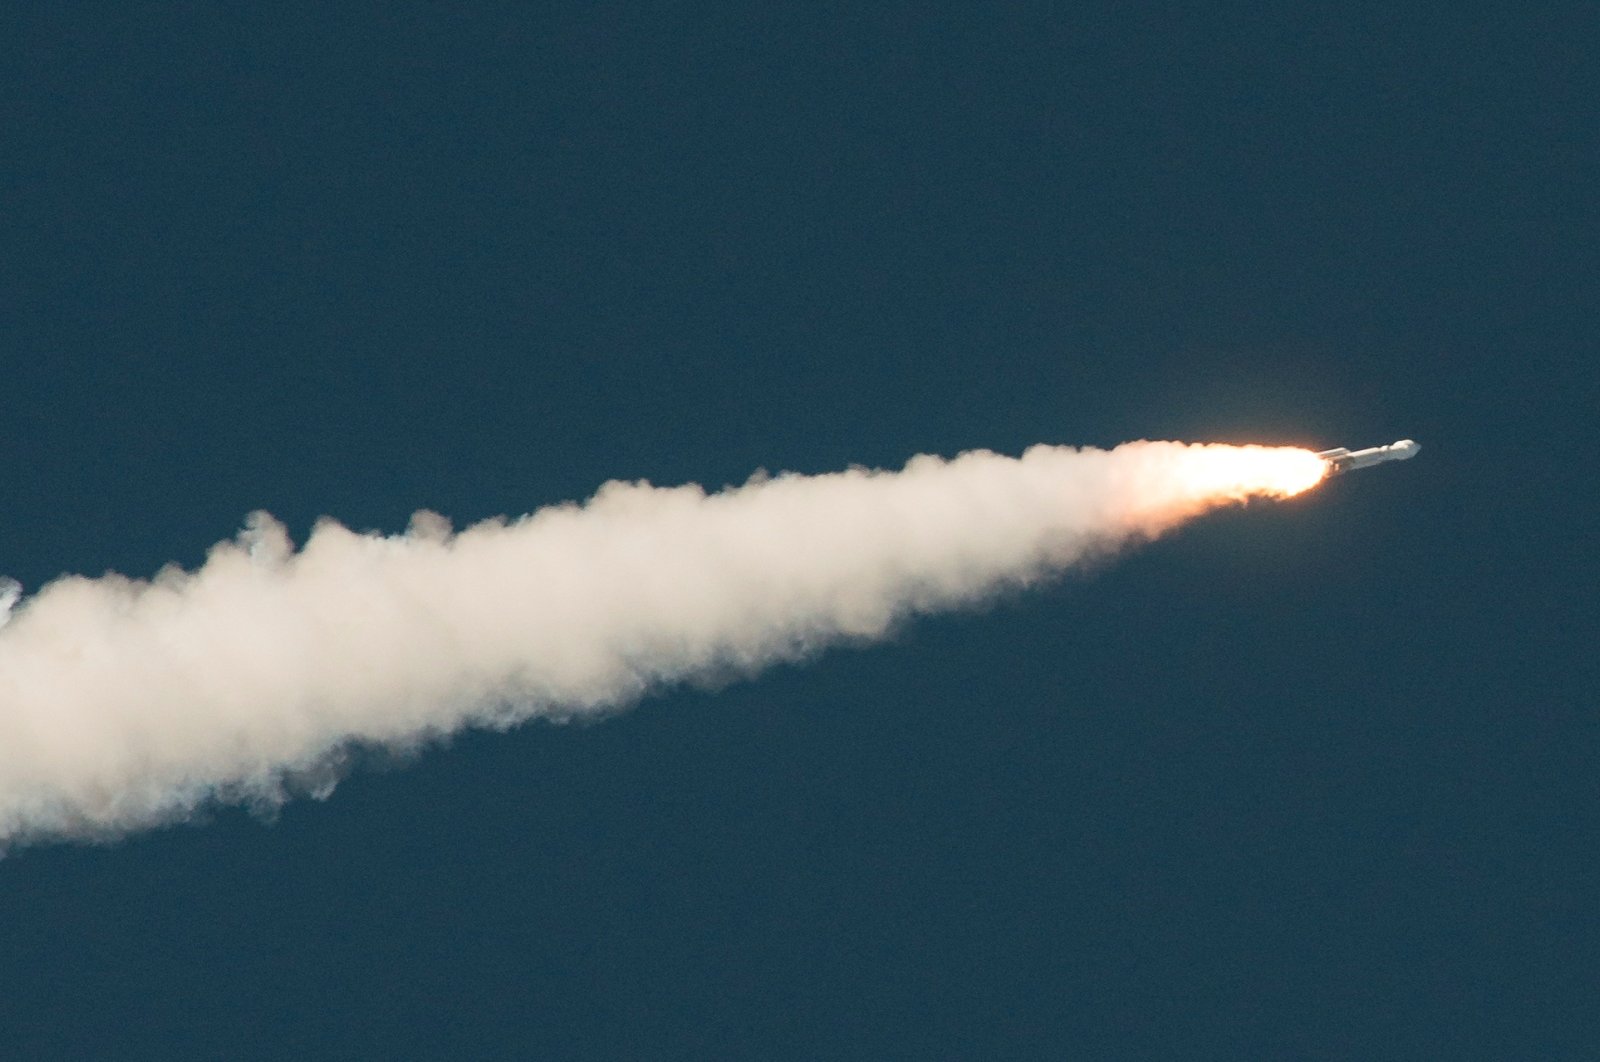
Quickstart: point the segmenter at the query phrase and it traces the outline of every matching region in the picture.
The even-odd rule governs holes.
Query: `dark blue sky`
[[[1220,515],[1081,578],[718,691],[668,692],[607,723],[468,736],[402,767],[361,770],[329,802],[292,804],[270,825],[235,810],[107,847],[33,847],[0,861],[0,1058],[629,1058],[1582,1058],[1600,1053],[1600,866],[1593,469],[1600,293],[1598,17],[1591,5],[1050,5],[465,4],[214,5],[72,5],[0,18],[0,361],[6,393],[0,567],[35,587],[58,574],[194,564],[252,508],[269,508],[302,536],[318,514],[393,531],[423,505],[465,522],[583,495],[611,476],[725,484],[761,467],[817,471],[969,448],[1161,438],[1363,445],[1416,436],[1425,454],[1282,505]]]

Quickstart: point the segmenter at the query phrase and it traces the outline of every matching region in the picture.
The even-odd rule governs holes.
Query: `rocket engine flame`
[[[1320,483],[1328,473],[1328,464],[1310,450],[1280,447],[1243,446],[1239,447],[1191,447],[1186,456],[1194,490],[1203,496],[1223,495],[1240,500],[1251,495],[1285,499],[1300,494]]]
[[[833,643],[876,638],[905,616],[956,607],[1041,579],[1128,542],[1151,538],[1217,505],[1300,493],[1321,480],[1328,466],[1310,450],[1137,441],[1110,451],[1037,446],[1016,459],[978,450],[955,458],[915,457],[901,470],[762,477],[718,493],[613,481],[582,506],[558,505],[518,519],[488,521],[455,533],[441,516],[419,512],[404,535],[358,534],[324,520],[297,553],[282,525],[256,513],[236,540],[216,545],[198,571],[165,570],[153,579],[63,577],[18,604],[15,584],[0,583],[0,604],[10,616],[0,634],[0,842],[59,837],[106,837],[180,818],[214,801],[273,806],[294,789],[325,797],[348,746],[414,747],[468,726],[505,728],[536,717],[559,719],[616,708],[663,684],[733,669],[749,673]]]

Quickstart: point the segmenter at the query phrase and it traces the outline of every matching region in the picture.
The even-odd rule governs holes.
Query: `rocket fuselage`
[[[1317,455],[1330,465],[1330,474],[1337,474],[1391,461],[1408,460],[1420,450],[1420,444],[1407,438],[1385,446],[1369,448],[1353,452],[1345,448],[1338,448],[1322,452]]]

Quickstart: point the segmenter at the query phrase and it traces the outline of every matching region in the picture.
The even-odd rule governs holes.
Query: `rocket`
[[[1388,445],[1369,448],[1352,452],[1346,448],[1335,448],[1316,454],[1329,465],[1329,475],[1360,469],[1386,462],[1404,460],[1414,457],[1420,449],[1420,444],[1406,438]]]

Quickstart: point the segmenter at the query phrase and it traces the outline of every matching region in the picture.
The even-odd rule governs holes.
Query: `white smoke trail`
[[[9,621],[12,610],[21,598],[23,590],[22,584],[16,580],[8,577],[0,577],[0,627],[4,627]]]
[[[323,521],[297,554],[280,524],[258,512],[236,541],[218,544],[198,571],[165,570],[152,579],[63,577],[21,603],[0,635],[0,842],[46,837],[101,837],[182,817],[210,800],[274,804],[309,778],[331,781],[339,753],[352,745],[408,748],[467,726],[505,727],[535,716],[564,717],[625,704],[655,685],[732,668],[746,672],[838,640],[875,638],[903,615],[951,607],[1040,577],[1126,540],[1149,537],[1215,504],[1303,490],[1322,476],[1322,463],[1305,450],[1140,442],[1105,451],[1036,446],[1019,459],[974,451],[950,461],[917,456],[901,471],[762,478],[709,496],[700,488],[609,482],[585,506],[553,506],[512,522],[490,521],[453,534],[441,516],[419,512],[404,535],[380,538]]]

